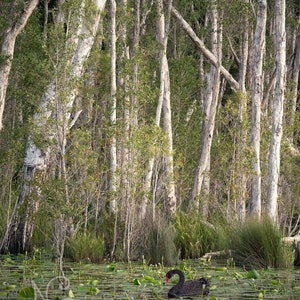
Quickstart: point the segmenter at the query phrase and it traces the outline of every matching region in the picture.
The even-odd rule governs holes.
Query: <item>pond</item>
[[[6,256],[1,258],[0,287],[0,299],[119,299],[127,299],[131,300],[140,299],[167,299],[167,291],[177,282],[178,277],[174,276],[169,284],[165,286],[165,274],[170,268],[162,265],[150,265],[146,263],[110,263],[104,264],[65,263],[64,280],[58,277],[57,264],[49,259],[44,259],[24,257],[18,257],[14,258]],[[247,271],[225,262],[221,263],[214,261],[207,262],[199,260],[183,261],[180,265],[171,268],[182,268],[188,280],[204,276],[210,280],[210,295],[204,298],[210,300],[221,299],[300,299],[300,270],[296,269],[286,270],[277,270],[273,269],[263,270],[253,270]],[[193,299],[202,299],[202,297],[193,297]]]

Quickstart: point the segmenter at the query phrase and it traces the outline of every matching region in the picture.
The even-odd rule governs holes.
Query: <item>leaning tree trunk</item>
[[[172,7],[171,10],[173,15],[186,32],[205,57],[211,64],[218,68],[219,66],[219,62],[218,57],[211,52],[205,45],[203,41],[199,38],[193,30],[191,26],[185,21],[181,14],[177,11],[175,7]],[[239,84],[233,77],[227,69],[222,65],[220,65],[220,72],[225,78],[231,87],[231,88],[235,90],[239,90]]]
[[[16,17],[12,16],[10,25],[5,31],[1,51],[1,61],[3,58],[0,68],[0,132],[3,127],[3,116],[5,103],[6,93],[8,85],[10,71],[11,69],[14,52],[16,38],[25,26],[28,20],[38,3],[38,0],[32,0],[23,4],[25,5],[20,8],[20,12],[15,13],[14,9],[17,9],[18,1],[14,1],[11,5],[15,8],[11,10],[17,15]]]
[[[272,114],[272,132],[269,152],[268,171],[268,185],[267,208],[267,213],[271,219],[275,222],[277,221],[277,210],[278,188],[280,169],[280,151],[283,128],[282,126],[283,114],[283,107],[285,94],[286,80],[286,43],[285,20],[285,0],[276,0],[275,6],[276,8],[276,17],[275,19],[276,25],[276,80],[275,91]]]
[[[49,145],[53,141],[57,140],[59,131],[56,126],[66,126],[64,130],[66,134],[72,125],[67,123],[75,123],[70,121],[71,111],[77,92],[77,87],[73,84],[80,79],[84,70],[84,64],[89,54],[93,44],[100,19],[100,14],[104,8],[106,0],[97,0],[95,3],[98,11],[88,15],[89,19],[87,25],[84,16],[84,12],[86,11],[85,2],[81,2],[80,11],[76,15],[78,18],[75,32],[67,39],[68,53],[72,53],[71,57],[68,57],[68,67],[63,68],[65,71],[64,76],[67,80],[67,85],[64,86],[64,96],[65,102],[62,119],[64,119],[64,124],[61,124],[53,122],[57,112],[55,109],[57,100],[60,96],[57,78],[50,83],[42,97],[38,112],[34,115],[32,135],[28,139],[27,147],[23,167],[23,181],[20,194],[16,202],[12,215],[1,244],[0,251],[3,252],[8,251],[12,253],[24,252],[31,249],[31,242],[34,226],[34,220],[31,215],[38,210],[38,201],[32,200],[24,201],[34,187],[33,180],[38,172],[44,173],[51,163],[51,147]],[[39,132],[43,139],[48,144],[43,148],[35,142],[34,131]],[[25,215],[20,212],[22,211],[27,213]],[[20,210],[21,207],[25,209]]]
[[[263,93],[263,60],[265,48],[265,33],[266,29],[267,7],[267,0],[258,0],[258,9],[256,26],[254,40],[252,80],[251,92],[252,108],[251,131],[251,143],[254,153],[253,163],[252,161],[254,174],[252,179],[251,188],[251,195],[249,209],[250,214],[259,218],[261,215],[261,178],[260,155],[260,144],[261,134],[260,130],[261,112],[261,104]]]

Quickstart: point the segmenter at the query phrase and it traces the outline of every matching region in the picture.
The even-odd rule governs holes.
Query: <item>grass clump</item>
[[[279,229],[275,226],[271,220],[267,219],[259,220],[249,220],[235,228],[229,231],[228,237],[229,243],[228,247],[233,250],[233,255],[236,265],[243,266],[246,268],[281,268],[290,267],[292,264],[292,250],[282,241],[282,235]]]
[[[94,263],[98,263],[102,261],[104,257],[105,247],[103,238],[99,237],[92,236],[91,234],[80,234],[68,239],[66,245],[65,257],[70,259],[75,262],[81,262],[81,261]]]
[[[189,214],[179,213],[176,217],[174,224],[175,224],[176,238],[175,243],[180,252],[180,257],[183,259],[187,259],[198,258],[202,256],[206,253],[216,249],[218,242],[218,234],[215,228],[210,223],[204,222],[198,214]]]

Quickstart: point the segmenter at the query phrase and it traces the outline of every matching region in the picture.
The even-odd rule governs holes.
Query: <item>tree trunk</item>
[[[116,109],[117,104],[116,102],[117,84],[116,61],[117,58],[116,53],[116,0],[111,0],[111,25],[110,23],[111,28],[110,33],[111,31],[111,43],[110,47],[111,63],[111,91],[110,120],[112,131],[110,142],[110,191],[111,195],[110,206],[110,212],[114,214],[117,212],[117,206],[116,193],[118,185],[117,170],[117,155],[116,136],[115,132],[116,120],[116,114],[117,116]]]
[[[267,4],[266,0],[258,0],[258,6],[257,19],[254,40],[252,80],[251,92],[252,108],[251,131],[251,143],[254,152],[253,167],[254,174],[252,179],[250,204],[249,210],[250,214],[259,218],[261,215],[261,179],[260,156],[260,143],[261,135],[260,131],[261,113],[261,104],[263,93],[263,60],[265,49],[265,36],[267,12]]]
[[[106,0],[97,0],[97,13],[93,15],[93,23],[90,14],[88,26],[85,23],[84,14],[85,6],[83,1],[81,5],[81,11],[78,15],[78,21],[76,30],[67,41],[67,45],[72,54],[68,61],[69,67],[63,70],[69,73],[61,75],[67,79],[63,91],[59,91],[58,77],[50,83],[42,97],[38,112],[34,115],[33,124],[33,132],[36,130],[40,132],[44,141],[48,142],[57,141],[59,132],[56,126],[65,126],[66,133],[69,132],[71,111],[77,92],[77,87],[73,84],[82,76],[84,69],[84,64],[89,54],[93,44],[100,19],[100,13],[104,8]],[[51,154],[52,148],[48,145],[42,148],[36,144],[33,133],[28,139],[23,168],[23,182],[20,194],[17,201],[0,248],[1,252],[8,251],[15,253],[30,250],[31,240],[34,227],[34,221],[31,217],[34,212],[38,210],[38,203],[36,199],[31,203],[23,202],[32,189],[32,183],[37,171],[44,172],[51,163]],[[64,98],[64,109],[58,113],[64,114],[60,118],[64,120],[63,124],[53,122],[56,118],[58,112],[55,110],[57,106],[56,101],[63,95]],[[28,215],[21,215],[20,208],[22,204],[27,205],[26,210]]]
[[[1,58],[3,61],[0,66],[0,132],[3,127],[3,116],[5,103],[6,93],[8,85],[8,81],[13,59],[16,38],[25,26],[28,20],[38,3],[38,0],[32,0],[25,3],[20,12],[13,12],[17,15],[16,19],[12,18],[10,26],[5,30],[1,51]],[[12,6],[18,7],[17,1],[14,1]]]
[[[238,134],[236,155],[237,169],[237,179],[236,186],[238,190],[237,196],[236,207],[237,219],[240,221],[244,221],[246,216],[247,184],[247,177],[245,167],[244,159],[245,150],[247,143],[247,129],[245,125],[245,120],[247,117],[247,101],[246,84],[246,80],[248,57],[248,50],[249,44],[248,40],[249,32],[249,23],[247,15],[245,18],[245,26],[244,30],[242,34],[240,51],[239,68],[239,85],[241,94],[239,98],[240,101],[239,106],[239,129]],[[244,0],[246,4],[249,3],[249,0]]]
[[[276,0],[275,4],[276,10],[276,79],[275,92],[272,115],[272,133],[269,152],[268,173],[268,185],[267,208],[267,213],[271,219],[275,222],[277,221],[277,210],[278,190],[278,186],[280,171],[280,151],[282,135],[283,106],[284,102],[286,83],[286,43],[285,20],[285,0]]]
[[[172,3],[172,0],[168,1],[167,9],[167,13],[165,16],[162,0],[157,0],[157,8],[159,21],[158,22],[158,42],[161,43],[162,48],[160,51],[160,98],[159,103],[162,103],[162,107],[164,116],[163,123],[164,131],[167,137],[168,152],[165,156],[166,179],[165,183],[166,191],[167,192],[165,205],[166,207],[166,213],[168,218],[172,218],[176,211],[176,205],[175,186],[174,181],[173,158],[173,139],[172,130],[171,113],[170,92],[170,88],[169,69],[167,55],[167,49],[168,37],[170,25],[170,11]]]
[[[215,124],[215,119],[218,100],[220,87],[220,72],[222,57],[222,28],[218,26],[219,20],[219,16],[216,5],[212,4],[211,18],[212,20],[212,46],[213,44],[212,53],[217,59],[217,67],[213,64],[207,77],[207,85],[204,98],[204,119],[202,127],[202,142],[201,153],[193,188],[191,198],[189,202],[188,208],[190,211],[194,208],[199,209],[199,199],[204,179],[207,175],[206,172],[209,172],[210,154]],[[207,211],[207,203],[204,202],[204,207],[203,212]]]

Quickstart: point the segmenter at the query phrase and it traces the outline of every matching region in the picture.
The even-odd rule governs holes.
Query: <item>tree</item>
[[[116,63],[117,59],[116,48],[116,1],[111,0],[110,4],[111,4],[111,43],[110,47],[111,65],[111,109],[110,120],[112,128],[112,133],[110,145],[110,190],[112,198],[110,202],[110,210],[113,214],[117,214],[117,202],[115,198],[115,194],[117,190],[118,185],[117,166],[117,157],[116,136],[115,132],[117,113],[116,111],[117,107],[116,99],[117,87],[117,78]]]
[[[38,3],[38,0],[32,0],[24,3],[23,7],[17,2],[19,1],[14,1],[11,3],[9,11],[10,11],[12,15],[7,28],[6,28],[1,49],[0,74],[0,132],[3,127],[3,116],[5,103],[6,93],[8,85],[8,81],[13,59],[16,39],[25,26],[28,20]],[[8,3],[3,5],[5,7]]]
[[[165,166],[166,174],[165,178],[166,192],[166,211],[168,218],[172,218],[175,214],[176,210],[176,198],[175,191],[173,159],[173,137],[172,130],[171,109],[170,88],[169,69],[167,55],[167,49],[168,37],[170,25],[170,16],[171,12],[172,0],[169,0],[167,4],[167,14],[164,13],[163,8],[163,0],[157,0],[158,24],[158,42],[161,43],[162,48],[160,51],[160,100],[157,102],[162,103],[163,116],[164,115],[163,121],[163,125],[164,131],[167,137],[167,142],[168,146],[167,153],[165,156]]]
[[[258,7],[253,49],[252,55],[253,59],[252,79],[251,92],[252,109],[251,118],[251,144],[254,152],[252,161],[254,173],[252,178],[251,189],[251,195],[249,209],[251,215],[259,217],[261,216],[261,172],[260,159],[261,123],[261,104],[263,93],[263,59],[265,51],[265,35],[266,29],[267,7],[267,0],[258,0]]]
[[[220,71],[222,59],[222,28],[219,22],[219,13],[216,5],[214,2],[211,7],[212,37],[211,35],[212,52],[217,59],[217,66],[211,65],[210,71],[207,75],[207,86],[205,91],[203,107],[204,117],[202,128],[202,133],[201,152],[196,174],[191,198],[189,204],[189,210],[195,208],[199,209],[199,199],[202,188],[202,186],[205,176],[210,176],[205,173],[209,173],[210,167],[210,156],[212,141],[214,133],[216,112],[219,95],[220,83]],[[208,214],[208,204],[206,200],[203,200],[203,214],[206,218]]]
[[[276,39],[276,78],[275,93],[272,112],[272,132],[269,151],[268,172],[268,186],[267,209],[267,213],[271,219],[275,222],[277,221],[277,213],[278,187],[280,171],[280,151],[283,128],[283,108],[286,86],[286,47],[285,16],[285,0],[276,0],[275,5],[276,15],[275,19]]]

